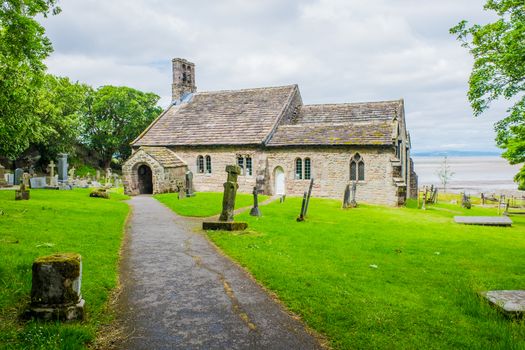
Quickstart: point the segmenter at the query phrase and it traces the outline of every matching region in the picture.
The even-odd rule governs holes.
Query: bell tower
[[[195,82],[195,64],[181,58],[174,58],[172,61],[173,74],[172,95],[172,102],[180,101],[186,94],[195,92],[197,88],[196,89]]]

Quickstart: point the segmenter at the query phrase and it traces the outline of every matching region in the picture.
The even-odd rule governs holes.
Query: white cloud
[[[498,106],[481,118],[474,119],[466,98],[467,82],[472,63],[468,53],[447,31],[463,18],[485,23],[491,17],[482,11],[483,0],[445,0],[441,1],[391,0],[280,0],[171,1],[167,0],[70,0],[62,3],[63,13],[42,20],[56,51],[47,61],[51,72],[95,85],[126,85],[160,94],[163,106],[170,102],[171,78],[171,57],[184,57],[196,63],[196,78],[199,91],[299,83],[304,103],[343,102],[405,98],[407,120],[415,150],[438,149],[448,145],[469,149],[494,149],[493,123],[500,118],[504,109]]]

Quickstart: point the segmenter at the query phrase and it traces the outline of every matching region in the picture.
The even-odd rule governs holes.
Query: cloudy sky
[[[404,98],[408,124],[414,151],[443,150],[474,150],[495,151],[493,124],[504,115],[505,105],[495,106],[482,117],[473,118],[466,96],[467,83],[473,59],[447,31],[462,19],[484,24],[494,18],[482,10],[484,0],[302,0],[196,0],[190,1],[168,0],[68,0],[59,2],[63,13],[41,20],[56,50],[47,61],[50,72],[93,85],[124,85],[160,94],[162,107],[169,105],[171,89],[171,57],[183,57],[195,63],[198,91],[298,84],[305,104],[369,101]]]

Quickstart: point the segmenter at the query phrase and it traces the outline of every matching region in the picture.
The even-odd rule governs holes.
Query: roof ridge
[[[286,124],[282,124],[278,127],[307,127],[338,126],[342,126],[358,124],[369,124],[386,123],[384,124],[392,123],[392,120],[382,119],[384,120],[371,120],[367,119],[369,120],[362,120],[343,122],[323,122],[308,123]]]
[[[208,91],[196,92],[195,95],[216,94],[220,93],[237,92],[246,92],[264,90],[269,90],[287,88],[292,88],[298,85],[296,84],[290,84],[288,85],[276,86],[260,87],[252,88],[234,89],[216,90],[212,91]]]
[[[348,105],[369,104],[390,103],[399,103],[403,101],[402,97],[401,99],[393,100],[370,101],[366,102],[367,101],[357,102],[335,103],[321,104],[305,104],[301,107],[321,106],[344,106]]]

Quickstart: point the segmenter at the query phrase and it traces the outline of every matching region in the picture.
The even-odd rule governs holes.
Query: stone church
[[[347,184],[356,181],[356,198],[358,202],[392,205],[400,205],[417,192],[417,179],[410,156],[410,138],[406,128],[403,100],[355,103],[304,105],[297,85],[219,91],[197,92],[195,84],[195,65],[177,57],[173,62],[172,104],[131,143],[133,153],[123,166],[125,192],[131,195],[170,192],[176,191],[188,170],[193,173],[193,186],[195,191],[222,191],[226,177],[225,166],[236,163],[242,170],[239,180],[239,192],[251,193],[256,185],[260,193],[271,195],[301,196],[308,187],[310,179],[314,179],[312,196],[342,199]]]

